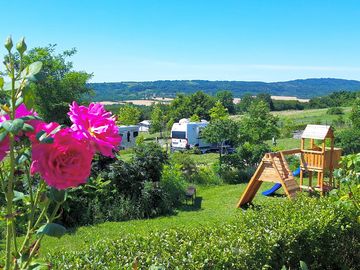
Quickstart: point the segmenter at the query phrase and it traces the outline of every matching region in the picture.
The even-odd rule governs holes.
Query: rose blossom
[[[61,130],[51,137],[54,137],[54,142],[50,144],[41,143],[33,144],[32,153],[32,157],[31,174],[39,173],[48,185],[58,189],[65,189],[71,187],[75,187],[86,182],[90,174],[92,160],[94,155],[93,151],[85,141],[79,141],[76,137],[76,132],[68,128]]]
[[[25,116],[33,115],[37,115],[37,113],[36,112],[32,110],[28,110],[24,104],[22,104],[16,109],[15,114],[15,118],[19,118]],[[7,135],[0,143],[0,161],[2,161],[10,149],[9,142],[10,144],[9,138]],[[10,116],[8,115],[1,115],[0,118],[0,123],[1,123],[10,119]],[[40,121],[36,120],[30,120],[32,121],[28,121],[28,124],[32,125],[34,127]]]
[[[99,104],[91,103],[88,107],[84,106],[80,106],[74,101],[70,107],[70,111],[68,114],[73,124],[71,127],[74,131],[79,131],[80,138],[86,139],[91,141],[91,145],[94,147],[95,151],[98,151],[105,156],[113,157],[113,150],[116,150],[120,144],[121,140],[121,136],[119,134],[119,130],[116,125],[115,118],[110,114],[112,113],[106,111],[103,105]]]
[[[0,143],[0,161],[2,161],[7,154],[8,150],[9,152],[9,148],[10,146],[9,145],[10,141],[9,143],[9,138],[7,135]]]
[[[34,144],[39,142],[36,137],[37,134],[41,131],[45,131],[48,135],[55,129],[60,126],[58,123],[54,122],[46,123],[42,121],[39,121],[34,127],[34,131],[32,132],[28,132],[27,135],[32,143]]]

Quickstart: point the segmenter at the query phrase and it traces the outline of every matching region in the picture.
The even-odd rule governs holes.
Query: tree
[[[356,129],[360,129],[360,98],[357,98],[354,102],[351,110],[350,117],[349,117],[352,123],[352,126]]]
[[[118,122],[123,125],[134,125],[138,123],[140,119],[141,111],[136,107],[132,105],[128,104],[127,104],[124,106],[120,107],[118,115]]]
[[[263,101],[267,104],[268,104],[270,111],[273,111],[274,110],[274,106],[273,102],[271,98],[271,95],[267,93],[262,93],[258,94],[256,98],[257,100],[261,100]]]
[[[219,153],[220,157],[220,162],[223,151],[223,149],[226,143],[237,144],[239,139],[239,127],[237,122],[229,118],[223,118],[221,119],[217,119],[213,121],[207,126],[203,130],[201,135],[204,139],[210,143],[216,143],[220,149]]]
[[[191,114],[196,114],[202,119],[210,119],[209,112],[209,111],[215,104],[215,99],[201,91],[197,91],[197,92],[191,95],[190,98],[189,104],[190,106],[190,110]]]
[[[222,103],[219,101],[218,100],[215,104],[215,106],[209,110],[209,114],[212,122],[213,121],[219,119],[224,119],[229,117],[228,109],[224,107]]]
[[[87,83],[93,75],[82,71],[80,72],[73,70],[73,63],[67,60],[76,53],[76,49],[66,50],[59,54],[55,54],[56,45],[50,45],[46,47],[37,47],[29,51],[29,52],[24,58],[25,65],[36,61],[40,61],[43,63],[43,67],[38,77],[39,79],[36,84],[31,84],[25,96],[25,101],[27,104],[32,103],[36,111],[43,117],[45,121],[56,121],[60,123],[64,123],[67,122],[67,113],[69,105],[72,101],[80,102],[86,94],[90,94],[91,90],[87,85]]]
[[[249,142],[254,144],[261,143],[266,140],[279,136],[279,130],[277,124],[278,118],[274,116],[270,113],[268,105],[262,100],[257,100],[250,105],[249,112],[241,119],[240,124],[241,137],[243,142]]]
[[[162,133],[166,127],[168,121],[168,117],[166,113],[166,109],[165,105],[161,104],[155,104],[153,107],[153,109],[151,115],[151,126],[150,131],[151,133],[160,132],[160,137],[162,137]]]
[[[251,105],[255,98],[249,93],[245,93],[242,97],[240,102],[237,105],[237,109],[240,113],[244,113],[248,111]]]
[[[170,103],[170,111],[171,117],[175,120],[179,120],[182,118],[189,118],[192,114],[193,116],[193,112],[190,111],[190,96],[187,96],[183,94],[178,94],[174,100]]]
[[[189,119],[190,122],[200,122],[201,121],[200,117],[196,114],[193,114]]]
[[[227,108],[229,114],[235,114],[235,108],[233,100],[234,99],[233,94],[231,91],[223,90],[225,91],[220,91],[216,93],[216,97],[218,101],[219,100],[225,108]]]

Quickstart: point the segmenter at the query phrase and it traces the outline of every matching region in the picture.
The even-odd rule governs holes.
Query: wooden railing
[[[309,150],[303,150],[303,162],[302,162],[304,167],[314,169],[323,169],[324,161],[324,155],[321,151]]]

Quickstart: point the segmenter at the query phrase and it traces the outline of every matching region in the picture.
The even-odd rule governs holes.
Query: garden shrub
[[[222,183],[222,180],[220,176],[216,172],[212,166],[205,165],[201,165],[198,167],[198,171],[193,177],[193,182],[197,184],[206,185],[218,185]]]
[[[171,213],[178,204],[181,199],[177,193],[184,192],[183,184],[184,180],[177,178],[170,180],[169,177],[162,177],[164,164],[167,162],[167,156],[158,144],[152,143],[138,145],[134,150],[134,155],[129,163],[122,160],[110,160],[103,157],[99,157],[94,161],[92,175],[87,185],[79,187],[70,191],[68,199],[64,205],[64,210],[61,217],[61,222],[67,226],[74,226],[94,224],[106,221],[119,221],[142,218],[148,218],[164,214]],[[180,180],[179,184],[174,182]],[[171,187],[175,190],[170,191]]]
[[[137,261],[138,269],[148,269],[153,265],[162,266],[166,269],[281,269],[283,265],[288,269],[297,269],[300,261],[304,261],[310,269],[357,269],[360,262],[360,225],[357,220],[358,211],[335,203],[333,198],[323,198],[317,199],[300,196],[295,201],[281,200],[272,201],[256,209],[240,210],[234,220],[217,224],[187,228],[177,228],[138,234],[124,234],[121,238],[113,240],[102,240],[81,251],[65,251],[61,250],[53,251],[47,257],[52,263],[55,269],[131,269],[133,262]]]
[[[270,151],[270,147],[264,143],[253,144],[246,142],[237,148],[235,153],[226,155],[222,157],[222,176],[225,182],[230,183],[243,183],[249,181],[256,167],[261,160],[264,154]],[[234,173],[230,176],[226,175],[229,171]]]
[[[340,107],[332,107],[328,109],[326,113],[330,115],[340,115],[344,114],[344,112],[342,108]]]
[[[171,163],[180,168],[184,177],[185,177],[186,181],[190,182],[194,182],[194,176],[199,173],[198,172],[197,164],[195,162],[188,153],[178,152],[174,152],[171,157]]]
[[[336,146],[342,148],[343,152],[343,154],[348,154],[359,153],[360,151],[360,129],[354,128],[350,128],[348,129],[342,130],[336,133],[335,140]]]

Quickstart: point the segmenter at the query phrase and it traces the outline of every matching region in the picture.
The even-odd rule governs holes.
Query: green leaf
[[[300,261],[300,269],[303,270],[308,270],[308,268],[305,262],[304,261]]]
[[[20,97],[16,100],[15,106],[16,108],[21,105],[22,102],[23,104],[23,99],[24,98]]]
[[[33,126],[30,125],[26,123],[24,123],[24,125],[22,129],[23,131],[28,132],[34,131],[34,130]]]
[[[42,62],[38,61],[36,62],[35,62],[26,67],[21,73],[21,77],[24,78],[28,78],[33,76],[37,74],[41,71],[42,67]]]
[[[54,138],[50,137],[45,137],[45,138],[40,140],[41,143],[46,144],[52,144],[54,142]]]
[[[66,233],[66,229],[64,226],[54,223],[48,223],[44,225],[37,230],[37,235],[47,235],[51,237],[55,237],[59,238],[65,234]]]
[[[39,262],[35,262],[35,261],[31,263],[28,268],[30,270],[46,270],[50,269],[49,266],[49,264],[47,263]]]
[[[49,193],[49,197],[52,201],[56,202],[61,203],[65,201],[67,197],[67,191],[65,190],[59,190],[55,188],[51,187]]]
[[[40,131],[36,134],[36,138],[39,142],[41,137],[42,139],[45,134],[45,138],[46,136],[46,132],[42,130]]]
[[[0,78],[0,89],[2,89],[4,84],[4,80],[1,76]]]
[[[4,129],[11,133],[16,134],[21,130],[24,125],[24,120],[20,119],[16,119],[14,120],[10,120],[4,121],[1,125]]]
[[[33,115],[29,115],[27,116],[22,117],[18,118],[21,119],[25,121],[32,120],[43,120],[41,117]]]
[[[24,193],[14,190],[14,195],[13,199],[14,203],[16,201],[23,200],[25,196]]]
[[[34,89],[32,87],[26,88],[28,89],[23,90],[24,104],[29,108],[33,108],[35,103],[35,96]]]
[[[12,83],[10,82],[6,82],[3,86],[3,90],[6,91],[10,91],[14,90],[12,88]],[[20,81],[15,81],[15,89],[18,89],[19,88],[21,84]]]
[[[20,164],[26,161],[26,160],[30,160],[31,157],[29,152],[27,149],[27,151],[18,156],[17,161],[18,164]]]
[[[8,134],[8,131],[4,130],[0,133],[0,142],[2,142]]]

